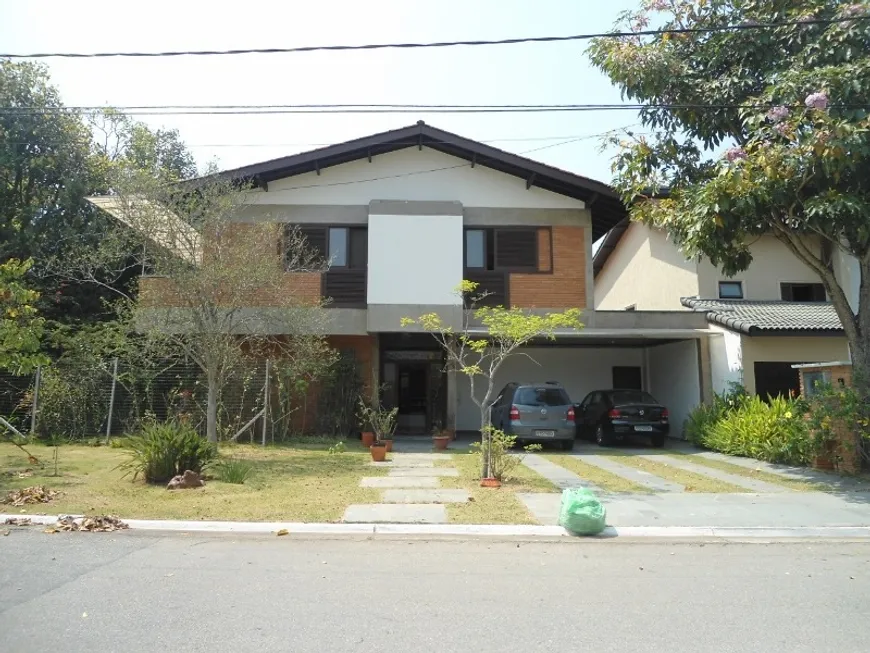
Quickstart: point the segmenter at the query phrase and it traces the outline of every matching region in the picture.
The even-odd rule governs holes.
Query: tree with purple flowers
[[[865,400],[870,398],[870,22],[870,1],[845,3],[840,0],[640,0],[640,9],[622,16],[616,30],[639,32],[639,25],[670,29],[742,26],[751,28],[709,32],[679,32],[596,39],[589,48],[592,61],[633,101],[645,105],[640,118],[651,135],[618,142],[620,150],[614,161],[615,184],[631,209],[631,218],[666,230],[689,258],[704,255],[731,276],[751,264],[750,241],[762,234],[774,234],[790,252],[817,273],[838,313],[851,348],[856,381]],[[835,252],[856,263],[860,274],[858,307],[851,306],[842,281],[835,273]]]

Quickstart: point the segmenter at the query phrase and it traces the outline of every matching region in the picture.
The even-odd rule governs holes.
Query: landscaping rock
[[[186,489],[195,488],[204,486],[205,484],[201,476],[195,472],[190,470],[186,470],[183,475],[177,475],[170,480],[167,486],[167,490]]]

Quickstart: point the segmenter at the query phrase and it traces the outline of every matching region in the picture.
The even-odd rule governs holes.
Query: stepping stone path
[[[389,468],[388,476],[366,477],[360,480],[360,488],[383,488],[382,503],[350,505],[346,510],[342,521],[349,523],[446,523],[448,518],[445,505],[449,503],[465,503],[471,498],[467,490],[441,488],[440,479],[444,477],[459,477],[458,469],[451,467],[435,467],[435,460],[451,460],[446,454],[407,453],[393,452],[389,461],[369,463],[373,467]]]

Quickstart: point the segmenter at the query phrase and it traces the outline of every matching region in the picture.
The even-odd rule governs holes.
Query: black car
[[[662,447],[669,432],[669,411],[648,393],[640,390],[623,390],[611,389],[590,392],[577,407],[576,418],[578,437],[585,438],[593,437],[600,446],[607,446],[630,435],[649,436],[653,447]]]

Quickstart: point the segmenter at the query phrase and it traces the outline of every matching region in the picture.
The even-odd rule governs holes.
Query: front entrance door
[[[427,433],[429,420],[428,413],[428,367],[427,363],[409,362],[405,362],[397,364],[397,397],[398,415],[397,430],[401,433]]]

